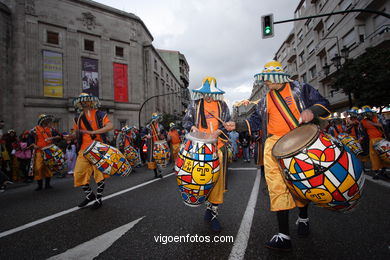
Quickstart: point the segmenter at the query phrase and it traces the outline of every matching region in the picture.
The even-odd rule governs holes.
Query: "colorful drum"
[[[375,149],[379,156],[385,163],[390,164],[390,142],[385,139],[381,139],[381,140],[377,142],[374,146]]]
[[[364,152],[359,142],[351,136],[345,133],[340,133],[338,136],[338,137],[345,146],[346,146],[353,152],[357,155],[359,155]]]
[[[354,153],[343,145],[340,141],[325,133],[319,130],[318,126],[312,124],[308,124],[297,128],[291,131],[279,139],[273,148],[272,154],[277,158],[285,176],[286,182],[293,194],[297,195],[300,199],[312,201],[318,206],[332,210],[343,211],[349,210],[355,206],[362,194],[362,190],[365,178],[362,172],[362,165]]]
[[[96,166],[98,170],[105,174],[110,175],[122,176],[126,176],[130,174],[132,170],[131,166],[122,153],[116,148],[106,144],[96,141],[94,141],[91,145],[90,144],[84,152],[84,157],[90,162]]]
[[[165,168],[168,166],[170,158],[170,149],[168,144],[165,140],[162,140],[154,142],[153,155],[153,157],[155,161],[160,167]]]
[[[65,158],[64,154],[61,149],[57,146],[53,144],[42,148],[42,155],[44,163],[51,171],[55,172],[59,172],[63,170],[65,165]]]
[[[125,157],[128,161],[132,167],[133,167],[137,166],[141,164],[141,161],[140,156],[138,152],[135,148],[131,146],[128,146],[124,148],[124,155]]]
[[[179,154],[175,166],[176,178],[181,196],[184,201],[185,205],[194,207],[199,205],[206,201],[211,191],[218,179],[220,171],[219,159],[216,145],[217,141],[216,139],[210,139],[207,134],[199,132],[193,132],[186,135],[186,141],[181,146]]]

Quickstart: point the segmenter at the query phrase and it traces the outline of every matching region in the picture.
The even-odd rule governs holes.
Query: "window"
[[[314,50],[314,42],[312,39],[309,44],[307,46],[308,53],[311,54]]]
[[[306,23],[305,23],[307,31],[308,31],[312,28],[313,24],[313,20],[311,18],[309,19],[308,19]]]
[[[158,60],[154,59],[154,69],[157,70],[157,61]]]
[[[303,64],[304,62],[304,51],[302,51],[299,55],[299,64]]]
[[[300,42],[303,38],[303,33],[302,29],[298,32],[297,37]]]
[[[342,42],[343,46],[349,47],[355,43],[355,32],[353,28],[352,30],[350,30],[347,34],[342,37]]]
[[[305,72],[302,76],[302,80],[303,82],[307,82],[307,79],[306,74]]]
[[[124,48],[122,47],[116,46],[115,49],[115,55],[118,57],[124,57]]]
[[[314,66],[310,68],[309,71],[311,79],[314,79],[317,75],[315,74],[317,74],[316,70],[316,66]]]
[[[50,44],[60,45],[59,44],[59,34],[58,32],[48,31],[47,30],[46,37],[46,42]]]
[[[350,6],[351,8],[352,4],[352,0],[343,0],[339,3],[340,9],[341,10],[345,10],[349,9]]]
[[[164,71],[162,66],[161,69],[161,77],[163,77]]]
[[[334,22],[334,16],[330,16],[330,18],[329,16],[325,22],[326,26],[327,31],[328,29],[329,31],[332,26],[333,26]]]
[[[88,51],[92,51],[93,53],[94,49],[94,41],[90,40],[84,39],[84,50]]]
[[[127,125],[127,120],[123,119],[119,119],[119,124],[121,129],[122,128]]]

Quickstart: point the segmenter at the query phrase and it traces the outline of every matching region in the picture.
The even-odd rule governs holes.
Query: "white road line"
[[[62,211],[54,214],[37,220],[23,225],[6,231],[0,233],[0,238],[7,236],[20,231],[37,225],[48,221],[67,214],[75,211],[81,209],[78,207],[74,207],[67,210]],[[111,198],[136,189],[147,185],[160,180],[161,179],[154,179],[127,189],[123,190],[107,196],[103,197],[103,200],[109,199]],[[162,178],[166,178],[176,173],[171,173],[164,176]]]
[[[141,220],[146,216],[140,218],[129,223],[119,227],[111,231],[101,235],[91,240],[86,242],[55,256],[48,258],[48,260],[56,260],[69,259],[86,260],[93,259],[106,250],[117,240],[121,237],[132,228]]]
[[[250,234],[256,203],[259,190],[260,182],[261,178],[260,177],[260,169],[258,169],[250,197],[243,217],[236,237],[234,241],[235,241],[233,245],[232,250],[229,256],[229,260],[233,260],[244,259],[245,253],[247,246]]]
[[[378,184],[385,187],[390,188],[390,183],[382,180],[377,180],[373,179],[370,175],[365,174],[365,176],[366,180],[367,180],[374,183]]]
[[[245,170],[249,171],[258,170],[258,168],[228,168],[228,170],[244,170],[245,172]]]

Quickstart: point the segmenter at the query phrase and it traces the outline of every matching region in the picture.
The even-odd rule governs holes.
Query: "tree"
[[[365,53],[355,59],[346,60],[342,68],[336,73],[334,82],[332,86],[333,89],[338,90],[342,89],[344,93],[353,95],[355,102],[354,106],[360,106],[365,105],[381,107],[388,106],[390,102],[390,49],[378,48],[368,48]]]

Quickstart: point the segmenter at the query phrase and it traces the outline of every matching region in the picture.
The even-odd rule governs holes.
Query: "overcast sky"
[[[190,67],[190,89],[199,87],[203,78],[208,75],[216,78],[218,87],[226,92],[225,98],[230,106],[235,102],[249,97],[251,92],[255,74],[261,71],[262,66],[272,58],[292,29],[293,23],[275,24],[275,38],[262,39],[260,17],[273,12],[275,21],[291,19],[300,0],[274,0],[270,1],[264,0],[95,0],[101,3],[136,15],[141,18],[154,37],[153,47],[160,49],[176,50],[184,54]]]

